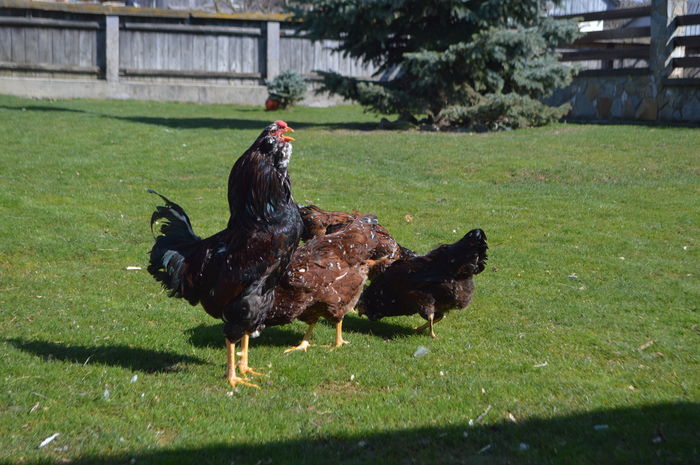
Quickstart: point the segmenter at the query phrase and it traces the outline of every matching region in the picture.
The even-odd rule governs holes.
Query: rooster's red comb
[[[288,127],[287,123],[281,120],[278,120],[274,122],[274,124],[281,128],[285,128]]]

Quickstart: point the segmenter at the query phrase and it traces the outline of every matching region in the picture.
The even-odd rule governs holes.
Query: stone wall
[[[575,78],[571,85],[558,91],[546,102],[553,105],[569,103],[573,106],[567,118],[573,120],[616,121],[629,121],[633,120],[654,122],[700,122],[700,89],[696,86],[681,86],[662,83],[658,86],[651,74],[618,76],[613,75],[603,76],[588,76]]]
[[[556,91],[546,102],[553,105],[571,104],[572,109],[567,118],[571,120],[622,121],[676,122],[691,123],[700,123],[700,79],[684,79],[683,70],[673,69],[670,65],[672,58],[684,55],[683,47],[673,47],[671,39],[680,32],[674,24],[675,17],[687,13],[687,0],[653,0],[650,20],[651,28],[649,68],[636,69],[623,74],[616,74],[615,70],[609,71],[600,70],[598,74],[593,75],[589,73],[575,78],[570,86]]]

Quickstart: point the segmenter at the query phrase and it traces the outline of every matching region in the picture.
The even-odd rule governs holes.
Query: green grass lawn
[[[11,464],[65,463],[356,464],[472,463],[481,464],[621,464],[698,463],[700,459],[700,224],[700,130],[690,128],[561,124],[538,129],[490,134],[394,132],[373,130],[378,119],[357,107],[301,108],[274,114],[250,107],[108,101],[43,101],[0,96],[0,462]],[[282,118],[297,130],[291,170],[295,200],[328,209],[373,212],[401,244],[422,253],[480,226],[486,231],[491,249],[487,270],[476,278],[477,291],[472,305],[437,324],[435,341],[411,329],[423,322],[417,315],[371,322],[351,313],[344,324],[350,345],[330,352],[333,327],[319,324],[309,353],[282,354],[286,347],[298,343],[306,327],[300,323],[269,329],[252,342],[251,365],[270,375],[259,379],[262,389],[231,389],[223,379],[225,360],[221,322],[180,300],[169,299],[145,270],[128,271],[127,266],[145,267],[152,240],[148,219],[158,199],[145,191],[152,187],[184,206],[201,237],[218,231],[227,224],[226,181],[231,165],[269,121]],[[412,357],[419,344],[431,350],[425,357]],[[40,442],[56,433],[60,436],[41,449]]]

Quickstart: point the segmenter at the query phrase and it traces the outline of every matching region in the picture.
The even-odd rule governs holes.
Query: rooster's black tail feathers
[[[164,288],[170,290],[170,297],[183,297],[183,278],[185,270],[185,257],[186,251],[193,244],[201,240],[193,231],[189,218],[182,207],[155,191],[149,189],[148,192],[158,195],[165,202],[165,206],[157,206],[151,218],[151,231],[155,230],[153,225],[160,224],[159,234],[155,239],[155,243],[150,253],[150,260],[148,271],[157,281],[161,282]]]

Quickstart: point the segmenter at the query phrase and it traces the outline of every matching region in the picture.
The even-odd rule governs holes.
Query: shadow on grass
[[[119,366],[133,370],[149,373],[162,372],[172,372],[181,371],[183,364],[202,364],[207,363],[199,358],[175,353],[131,347],[122,345],[102,346],[95,346],[91,347],[78,345],[67,345],[45,341],[30,341],[19,339],[6,339],[6,341],[18,349],[41,357],[48,361],[60,361],[81,364],[100,364],[114,366]]]
[[[370,131],[379,129],[378,123],[366,122],[341,122],[343,121],[317,123],[294,120],[295,115],[277,112],[261,114],[260,110],[236,109],[236,113],[245,112],[257,113],[249,118],[215,118],[207,117],[185,118],[141,116],[121,116],[56,106],[36,105],[11,106],[5,105],[0,105],[0,109],[20,111],[53,112],[88,113],[99,117],[137,123],[161,126],[176,129],[217,129],[262,131],[264,127],[275,120],[282,119],[289,123],[294,129],[317,128],[324,128],[328,130],[339,130]]]
[[[310,128],[324,128],[330,130],[344,130],[369,131],[378,129],[378,123],[337,122],[315,123],[295,121],[291,115],[275,114],[266,115],[266,118],[241,119],[237,118],[173,118],[138,116],[114,116],[102,114],[103,118],[110,118],[144,124],[148,124],[168,127],[174,129],[215,129],[248,130],[262,131],[265,126],[278,119],[283,119],[296,130]]]
[[[413,329],[395,324],[382,321],[372,321],[349,314],[344,318],[343,329],[350,332],[367,334],[385,339],[410,336],[417,334]],[[252,340],[251,345],[256,346],[291,347],[299,344],[305,332],[284,327],[267,327],[260,336]],[[223,323],[210,325],[202,324],[184,331],[191,345],[200,348],[224,348]],[[319,320],[322,325],[326,320]]]
[[[84,456],[71,463],[117,465],[132,463],[143,464],[306,464],[530,464],[696,464],[700,458],[700,435],[698,427],[700,404],[679,402],[632,408],[622,408],[541,419],[533,419],[517,422],[505,421],[494,424],[470,426],[464,424],[374,432],[363,435],[324,435],[320,433],[294,440],[272,440],[253,444],[215,443],[200,447],[167,449],[114,455],[100,455]]]
[[[210,325],[201,324],[185,331],[190,343],[194,346],[200,348],[219,348],[223,349],[225,345],[224,340],[223,323]],[[294,330],[280,327],[271,327],[265,329],[259,337],[251,340],[251,347],[260,346],[286,347],[298,344],[303,336],[303,332],[295,331]]]
[[[50,106],[36,105],[10,106],[4,105],[0,105],[0,109],[6,110],[29,111],[54,112],[66,112],[81,113],[85,113],[85,111],[81,110],[59,107]]]
[[[412,336],[419,334],[412,328],[388,322],[387,320],[374,321],[349,313],[345,318],[343,324],[343,329],[350,332],[361,333],[379,337],[383,339],[391,339]]]

